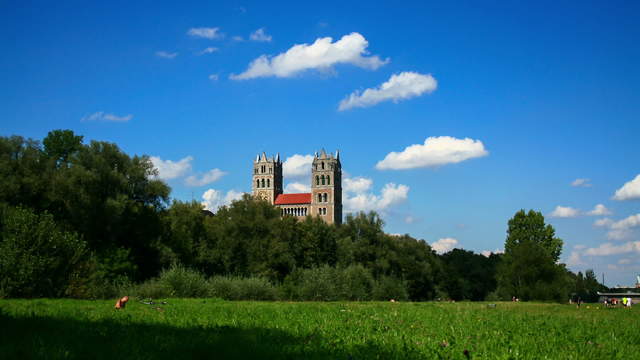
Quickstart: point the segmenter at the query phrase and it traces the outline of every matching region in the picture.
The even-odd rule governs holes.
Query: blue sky
[[[640,31],[638,2],[575,1],[399,3],[295,2],[216,2],[204,3],[112,2],[101,4],[68,1],[62,2],[0,2],[0,134],[42,138],[52,129],[72,129],[86,138],[118,143],[127,153],[151,155],[178,199],[205,201],[212,209],[250,190],[252,159],[262,151],[289,159],[286,181],[289,191],[304,190],[309,155],[323,148],[330,152],[339,149],[348,180],[345,207],[351,210],[376,209],[384,216],[388,233],[408,233],[444,250],[453,246],[478,251],[494,251],[503,248],[507,221],[519,208],[540,210],[565,243],[562,259],[575,271],[592,268],[611,285],[632,283],[640,268],[640,154],[638,143],[640,131]]]

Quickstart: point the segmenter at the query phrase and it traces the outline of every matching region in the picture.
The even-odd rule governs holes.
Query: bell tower
[[[326,222],[330,224],[341,224],[342,218],[342,200],[341,177],[341,167],[339,151],[334,154],[327,155],[324,149],[319,154],[316,152],[312,163],[311,186],[311,215],[320,217]]]
[[[276,197],[283,192],[283,180],[282,163],[278,154],[274,157],[268,158],[264,152],[256,157],[253,168],[252,185],[252,195],[256,198],[265,200],[272,204],[274,204]]]

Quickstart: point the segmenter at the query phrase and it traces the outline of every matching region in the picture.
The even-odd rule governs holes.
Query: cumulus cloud
[[[258,29],[254,32],[250,34],[250,40],[255,41],[265,42],[269,42],[272,40],[272,36],[265,33],[264,28],[259,28],[261,29]]]
[[[361,190],[362,188],[357,189],[361,192],[347,191],[343,192],[343,203],[345,208],[345,212],[374,211],[383,212],[388,209],[407,200],[408,197],[409,187],[402,184],[387,183],[383,188],[380,195],[378,195]]]
[[[437,252],[438,254],[442,254],[447,252],[455,248],[458,244],[458,240],[454,238],[442,238],[437,241],[431,244],[430,243],[431,248]]]
[[[610,230],[607,234],[607,238],[614,240],[622,240],[628,238],[632,234],[632,230],[640,225],[640,214],[635,214],[637,215],[632,215],[620,221],[614,222],[609,225]]]
[[[192,28],[188,30],[187,34],[193,37],[196,37],[210,39],[219,39],[224,37],[224,35],[223,34],[219,32],[219,28],[218,27],[210,28],[205,27],[202,27],[198,28]]]
[[[214,182],[218,180],[228,173],[216,168],[215,168],[200,176],[191,175],[185,179],[185,183],[189,186],[201,186],[209,184]]]
[[[367,89],[362,92],[356,91],[351,94],[340,102],[338,110],[342,111],[357,107],[367,107],[372,106],[384,101],[393,101],[394,103],[419,96],[425,93],[430,93],[437,89],[437,80],[430,74],[425,75],[414,72],[403,72],[401,73],[392,75],[389,80],[385,82],[376,88],[371,88]]]
[[[404,220],[405,223],[410,224],[416,223],[421,221],[421,219],[417,217],[410,215],[409,215],[405,217]]]
[[[580,215],[580,211],[577,209],[570,207],[557,206],[550,214],[549,212],[549,216],[553,217],[562,218],[571,218],[576,217]]]
[[[608,227],[614,222],[612,219],[608,218],[601,218],[603,219],[599,219],[594,222],[594,226],[599,227]]]
[[[582,258],[579,251],[572,251],[572,252],[567,260],[567,265],[572,266],[576,266],[583,265],[584,263],[582,260]]]
[[[89,121],[95,121],[116,122],[126,122],[132,119],[134,115],[128,114],[129,115],[120,116],[100,111],[86,116],[80,119],[82,122]]]
[[[288,177],[298,177],[309,176],[311,170],[311,166],[313,161],[313,155],[303,155],[295,154],[295,155],[288,157],[283,164],[283,176]]]
[[[246,71],[238,75],[231,74],[230,78],[236,80],[243,80],[264,77],[290,77],[306,70],[317,69],[326,70],[337,64],[352,64],[363,68],[376,69],[388,62],[388,60],[382,60],[377,56],[368,56],[367,47],[369,42],[360,34],[355,32],[344,36],[339,40],[333,43],[331,37],[319,38],[312,44],[299,44],[295,45],[285,52],[273,57],[262,55],[251,62]]]
[[[199,55],[210,54],[218,51],[219,49],[215,47],[208,47],[202,50],[202,51],[197,54]]]
[[[207,189],[202,196],[204,201],[200,203],[205,207],[205,209],[215,213],[220,207],[228,205],[234,200],[238,200],[242,198],[243,193],[237,191],[231,190],[226,193],[213,189]]]
[[[154,54],[158,57],[167,59],[171,59],[175,58],[178,54],[177,52],[172,53],[165,51],[158,51]]]
[[[244,41],[244,38],[241,36],[235,35],[237,36],[233,36],[232,39],[234,41],[240,42]]]
[[[626,183],[619,189],[615,193],[613,197],[614,200],[627,200],[640,199],[640,173],[634,179]]]
[[[623,254],[632,253],[636,253],[640,254],[640,241],[633,242],[628,242],[620,245],[616,245],[612,243],[602,243],[599,247],[593,248],[589,248],[585,249],[584,254],[590,256],[606,256]]]
[[[160,179],[167,180],[173,179],[184,175],[191,170],[192,166],[191,163],[193,160],[193,156],[188,156],[180,160],[175,162],[170,160],[162,160],[161,158],[152,156],[150,159],[153,164],[154,168],[158,170],[159,175],[158,176]]]
[[[293,182],[287,184],[284,190],[285,193],[307,193],[311,191],[311,189],[309,185],[298,182]]]
[[[212,81],[217,81],[219,79],[219,75],[217,74],[212,74],[207,77]]]
[[[356,177],[352,178],[345,178],[342,182],[344,192],[363,193],[369,191],[373,183],[372,179],[363,177]]]
[[[597,204],[594,208],[594,209],[588,212],[587,211],[587,215],[598,216],[611,215],[612,213],[611,211],[602,204]]]
[[[376,164],[376,169],[381,170],[394,170],[441,166],[446,164],[457,163],[470,159],[486,156],[488,152],[481,141],[468,138],[460,139],[448,136],[443,136],[439,137],[430,137],[425,140],[424,144],[416,144],[408,146],[403,152],[392,152],[386,155],[384,159]]]

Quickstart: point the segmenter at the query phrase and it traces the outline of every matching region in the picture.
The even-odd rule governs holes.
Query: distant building
[[[283,173],[282,162],[278,153],[275,157],[267,157],[264,152],[256,157],[253,168],[252,185],[252,195],[256,198],[265,200],[279,208],[283,216],[294,216],[301,219],[307,216],[317,216],[330,224],[340,224],[342,220],[342,210],[341,165],[339,152],[328,154],[323,150],[314,155],[310,176],[311,186],[311,193],[283,194]]]

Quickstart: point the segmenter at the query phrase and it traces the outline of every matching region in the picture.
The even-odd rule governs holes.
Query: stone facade
[[[280,208],[283,216],[294,216],[302,220],[307,216],[318,216],[330,224],[340,224],[342,220],[342,207],[341,166],[339,152],[335,154],[328,154],[324,150],[315,154],[311,170],[311,193],[283,194],[283,181],[282,164],[279,154],[274,157],[267,157],[265,153],[256,157],[253,168],[252,193],[255,198],[263,199]]]

